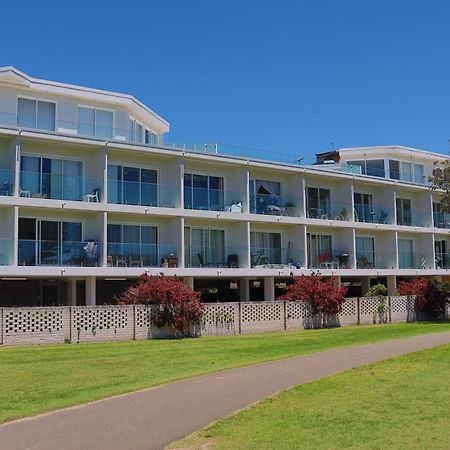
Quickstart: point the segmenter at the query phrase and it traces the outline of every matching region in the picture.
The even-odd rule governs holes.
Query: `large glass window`
[[[99,137],[109,139],[113,138],[113,112],[96,108],[84,107],[78,106],[78,133],[82,135]]]
[[[360,173],[366,175],[374,176],[379,177],[385,177],[385,171],[384,162],[383,158],[378,160],[359,160],[347,161],[347,165],[351,167],[360,167]]]
[[[319,268],[325,264],[333,259],[332,250],[332,237],[329,235],[311,234],[307,233],[307,243],[308,265],[309,268]]]
[[[250,192],[250,212],[258,214],[267,214],[271,212],[272,206],[282,206],[280,197],[281,193],[281,182],[262,180],[255,179],[257,180],[250,180],[249,190]]]
[[[185,173],[184,178],[184,207],[187,209],[209,210],[222,211],[224,207],[224,179],[220,177],[208,175]]]
[[[158,175],[156,170],[141,168],[124,166],[108,165],[108,202],[113,203],[148,206],[158,206],[158,186],[157,181]]]
[[[225,250],[224,246],[225,238],[225,232],[221,230],[185,227],[185,249],[187,265],[196,267],[199,266],[222,267],[226,265],[225,258]]]
[[[407,239],[398,239],[398,245],[399,269],[414,268],[413,240]]]
[[[329,217],[330,213],[331,204],[330,197],[330,191],[331,190],[327,189],[308,187],[307,190],[307,205],[308,217],[313,218],[325,218]]]
[[[354,193],[354,200],[355,216],[356,214],[355,220],[361,222],[372,222],[376,221],[374,208],[373,207],[373,199],[372,194]]]
[[[38,100],[18,98],[17,119],[17,125],[21,127],[30,128],[34,128],[43,130],[54,131],[55,129],[56,109],[56,105],[55,103]]]
[[[366,269],[375,267],[375,245],[374,238],[370,237],[356,237],[356,248],[357,268]]]
[[[159,257],[158,252],[158,231],[157,227],[151,226],[130,225],[120,224],[108,224],[107,229],[108,252],[107,259],[109,265],[120,267],[120,266],[129,267],[158,266]]]
[[[412,218],[411,199],[397,198],[396,201],[397,223],[399,225],[404,225],[408,226],[412,225]]]
[[[257,232],[251,232],[250,236],[251,256],[252,266],[256,266],[270,264],[282,264],[281,233]]]
[[[390,178],[400,180],[400,162],[395,160],[389,160],[389,168]]]
[[[20,192],[21,196],[71,200],[81,200],[83,194],[82,161],[63,160],[57,159],[23,155],[21,158],[21,173]]]

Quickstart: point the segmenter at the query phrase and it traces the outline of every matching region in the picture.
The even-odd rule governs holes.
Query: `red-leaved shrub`
[[[287,287],[284,294],[276,299],[282,301],[302,301],[307,302],[311,305],[313,314],[322,316],[324,323],[327,315],[335,315],[341,312],[343,303],[347,292],[347,288],[343,286],[338,286],[334,284],[332,279],[322,277],[320,274],[313,273],[311,276],[297,276],[293,277],[293,283]]]
[[[424,313],[429,319],[438,319],[443,317],[448,299],[449,293],[448,289],[444,284],[432,279],[420,278],[416,278],[411,281],[400,281],[398,290],[400,295],[412,295],[416,297],[415,302],[415,307],[416,313]]]
[[[162,276],[151,276],[144,274],[141,276],[138,284],[130,287],[118,301],[119,304],[126,305],[136,304],[153,305],[159,305],[159,310],[155,320],[158,327],[169,326],[183,336],[190,333],[192,327],[200,324],[204,308],[200,301],[200,294],[194,291],[181,280]]]

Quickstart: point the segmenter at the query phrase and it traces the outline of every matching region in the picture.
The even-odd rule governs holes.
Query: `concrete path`
[[[12,422],[0,426],[0,449],[5,450],[37,449],[54,450],[71,450],[158,449],[236,411],[244,408],[263,398],[290,387],[365,364],[419,350],[450,343],[450,332],[446,332],[322,352],[254,365],[238,369],[229,370],[172,383],[83,405]]]

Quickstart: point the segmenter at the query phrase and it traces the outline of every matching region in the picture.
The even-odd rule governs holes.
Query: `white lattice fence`
[[[295,329],[303,329],[305,326],[305,324],[311,316],[311,308],[309,304],[305,302],[286,302],[285,306],[286,308],[286,330]]]
[[[360,297],[360,323],[363,324],[373,323],[374,318],[374,314],[377,314],[378,308],[381,303],[379,297]]]
[[[342,326],[349,325],[357,324],[358,320],[358,298],[347,298],[343,304],[342,312],[337,315],[337,320],[338,324]]]
[[[241,333],[247,333],[269,331],[278,331],[284,329],[284,307],[283,302],[257,302],[253,303],[245,303],[241,304]]]
[[[157,310],[157,306],[153,306],[135,305],[134,317],[135,323],[135,339],[139,340],[152,339],[152,330],[154,326],[154,321],[156,314]]]
[[[133,306],[120,306],[81,306],[72,308],[72,342],[109,341],[134,339],[134,321]]]
[[[398,296],[390,298],[391,317],[391,321],[410,321],[415,320],[415,301],[413,297],[409,296]]]
[[[202,321],[202,327],[201,331],[202,335],[226,335],[239,333],[239,305],[235,303],[219,303],[215,304],[205,304],[204,307],[205,307]]]
[[[61,343],[70,338],[70,308],[66,307],[55,307],[35,308],[25,307],[23,308],[3,308],[1,316],[1,334],[4,345],[23,345],[53,343]]]

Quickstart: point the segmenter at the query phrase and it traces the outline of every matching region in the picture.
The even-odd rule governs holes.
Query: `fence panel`
[[[254,302],[250,303],[241,303],[241,333],[248,333],[274,331],[280,331],[284,329],[284,309],[283,302]]]
[[[212,304],[204,304],[204,312],[201,329],[201,335],[231,335],[239,333],[239,304],[235,303],[216,303]]]

